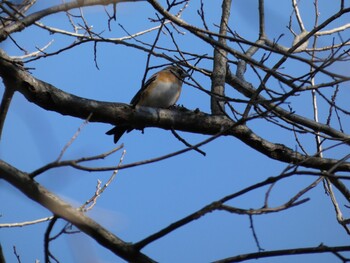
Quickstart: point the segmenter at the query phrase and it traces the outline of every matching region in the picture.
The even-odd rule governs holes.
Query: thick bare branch
[[[246,126],[234,122],[225,116],[214,116],[203,113],[194,112],[185,110],[175,110],[157,109],[145,107],[141,107],[137,109],[125,104],[102,102],[81,98],[64,92],[47,83],[35,78],[6,60],[4,52],[0,52],[0,74],[3,78],[12,80],[13,85],[16,85],[15,89],[21,92],[28,100],[45,109],[63,114],[85,119],[93,112],[90,122],[102,122],[114,124],[128,123],[136,128],[151,127],[157,127],[169,130],[173,129],[202,134],[215,135],[225,131],[222,135],[227,135],[234,136],[242,141],[254,149],[273,159],[288,163],[298,164],[305,167],[328,170],[338,163],[337,160],[314,157],[307,157],[281,144],[276,144],[263,139],[256,134]],[[344,162],[337,167],[337,171],[350,171],[350,163]]]
[[[227,64],[227,51],[223,49],[219,48],[214,48],[214,55],[213,72],[211,76],[211,90],[212,94],[217,94],[219,97],[212,95],[211,98],[211,108],[212,114],[223,115],[225,111],[224,106],[224,101],[220,100],[220,97],[224,96],[225,90],[225,80]],[[226,36],[227,30],[230,14],[231,4],[231,0],[224,0],[222,3],[222,12],[219,35]],[[224,45],[226,45],[226,39],[222,37],[219,37],[218,41]]]
[[[74,208],[65,202],[33,180],[25,173],[0,160],[0,178],[3,179],[18,189],[29,198],[51,211],[55,215],[64,219],[76,226],[79,229],[94,239],[103,246],[122,258],[130,262],[154,262],[154,261],[138,251],[131,245],[123,241],[103,227],[88,217],[82,212]]]
[[[1,139],[2,131],[3,129],[7,113],[11,103],[11,101],[15,91],[8,86],[6,86],[5,89],[0,106],[0,141]]]
[[[350,116],[350,111],[342,95],[346,94],[346,85],[350,78],[339,66],[349,61],[349,38],[343,39],[349,27],[346,17],[350,11],[343,0],[339,0],[339,7],[320,14],[318,8],[320,1],[314,0],[316,22],[312,25],[302,14],[308,14],[298,0],[288,1],[291,12],[288,29],[294,36],[293,45],[284,44],[286,39],[271,30],[270,25],[276,21],[269,16],[271,11],[268,1],[257,0],[258,9],[248,11],[259,15],[259,23],[254,24],[254,30],[243,28],[241,23],[231,24],[238,18],[230,19],[230,8],[237,8],[239,4],[231,0],[223,0],[214,5],[222,17],[212,17],[202,2],[198,14],[204,26],[197,26],[187,12],[191,10],[190,0],[80,0],[64,1],[38,11],[29,10],[36,0],[21,0],[17,1],[0,1],[0,42],[7,40],[4,47],[12,53],[13,47],[23,52],[22,56],[10,57],[0,48],[0,77],[4,83],[5,90],[0,109],[0,134],[13,93],[18,91],[30,102],[46,110],[73,117],[104,124],[127,125],[135,129],[154,127],[172,131],[187,147],[129,163],[110,166],[102,159],[115,152],[118,148],[105,153],[72,159],[61,158],[65,153],[65,146],[57,160],[46,164],[34,164],[38,169],[29,174],[21,171],[0,160],[0,178],[16,187],[27,196],[50,210],[54,216],[46,232],[44,248],[46,261],[50,260],[49,242],[66,232],[66,227],[56,235],[50,233],[58,217],[72,223],[117,255],[130,262],[154,262],[140,251],[145,247],[213,212],[223,210],[234,216],[241,214],[250,217],[250,224],[259,253],[236,255],[217,262],[236,262],[256,258],[274,257],[282,255],[332,253],[344,262],[350,261],[341,252],[350,251],[350,247],[328,247],[324,246],[273,251],[261,251],[259,229],[254,229],[253,216],[279,212],[310,201],[306,194],[323,180],[334,207],[338,222],[349,232],[350,219],[346,218],[342,207],[350,202],[350,192],[348,188],[350,165],[350,155],[342,152],[350,145],[350,136],[346,124]],[[81,171],[98,172],[116,169],[120,170],[157,162],[195,150],[202,153],[202,146],[212,142],[221,136],[236,139],[260,154],[288,165],[278,176],[272,177],[264,171],[258,175],[264,177],[242,189],[233,191],[210,203],[206,203],[198,210],[176,220],[169,220],[168,225],[133,245],[123,241],[81,213],[90,209],[115,175],[116,170],[105,185],[99,180],[94,194],[82,207],[75,209],[62,201],[35,181],[36,176],[45,174],[50,169],[68,166]],[[167,109],[136,107],[121,103],[114,103],[82,98],[64,91],[66,86],[56,87],[36,77],[35,72],[30,73],[24,66],[40,69],[46,58],[53,59],[68,51],[93,46],[93,58],[97,67],[97,57],[111,46],[119,52],[120,44],[132,51],[145,54],[157,64],[168,62],[177,64],[189,69],[190,77],[184,84],[194,88],[207,98],[207,106],[211,106],[210,114],[178,107]],[[141,13],[151,17],[156,11],[156,19],[149,19],[160,26],[147,25],[148,30],[133,34],[127,20],[117,15],[116,5],[121,2],[141,2],[152,14]],[[316,180],[307,186],[293,185],[294,194],[285,200],[280,196],[274,199],[290,180],[299,180],[303,184],[312,176]],[[206,135],[198,142],[191,144],[179,137],[175,130]],[[241,204],[238,199],[258,192],[262,195],[260,204]],[[29,42],[21,38],[33,29],[45,34],[47,39],[36,39],[35,34]],[[97,12],[104,9],[107,14],[106,31],[101,30]],[[112,20],[123,23],[122,29],[127,36],[117,38],[119,33],[111,24]],[[14,227],[40,222],[40,220],[11,224],[0,224],[0,227]],[[318,105],[314,104],[315,119],[311,119],[312,101],[306,100],[311,92],[314,102],[319,98]],[[233,153],[232,160],[236,159],[239,149],[228,145],[224,150]],[[33,47],[48,43],[53,36],[55,45],[49,45],[32,53]],[[211,20],[222,19],[217,29],[211,31]],[[187,44],[191,41],[202,44],[202,49]],[[309,143],[316,137],[317,149],[311,148]],[[104,7],[87,10],[82,8],[94,5]],[[100,65],[105,62],[104,55],[98,57]],[[66,12],[67,21],[61,16],[58,12]],[[20,252],[13,251],[19,262]],[[63,19],[51,24],[53,18]],[[311,38],[315,40],[312,46],[308,45]],[[157,29],[159,34],[147,34]],[[322,37],[322,44],[315,41]],[[288,147],[295,144],[296,150]],[[125,71],[113,70],[119,74]],[[125,62],[121,56],[120,64]]]

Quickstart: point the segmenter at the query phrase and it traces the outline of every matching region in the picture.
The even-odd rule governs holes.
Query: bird
[[[187,72],[180,67],[176,65],[172,65],[164,68],[150,77],[132,99],[130,103],[134,108],[138,106],[150,107],[159,108],[168,108],[176,103],[180,95],[184,79],[188,76]],[[114,135],[114,143],[117,143],[118,141],[125,132],[129,132],[133,130],[133,127],[128,125],[120,125],[113,128],[106,132],[107,135]]]

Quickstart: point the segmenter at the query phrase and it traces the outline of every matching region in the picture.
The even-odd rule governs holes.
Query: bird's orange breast
[[[181,82],[179,78],[177,78],[174,74],[164,71],[166,72],[159,72],[157,76],[157,81],[164,82],[169,82],[176,83],[180,84]]]

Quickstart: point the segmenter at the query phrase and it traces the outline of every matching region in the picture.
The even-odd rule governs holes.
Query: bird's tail
[[[114,135],[114,143],[117,143],[118,141],[121,137],[128,129],[129,128],[125,127],[116,126],[110,130],[105,133],[108,135]]]

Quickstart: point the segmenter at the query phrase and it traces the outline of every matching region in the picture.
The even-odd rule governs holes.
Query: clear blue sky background
[[[286,165],[269,159],[232,137],[222,137],[202,148],[207,154],[206,158],[194,151],[161,162],[120,171],[115,179],[98,201],[97,205],[88,215],[127,242],[136,242],[210,203],[225,196],[269,177],[278,175]],[[98,71],[93,63],[93,44],[85,44],[61,54],[28,64],[34,76],[52,84],[65,91],[82,97],[105,101],[129,102],[140,86],[145,67],[146,54],[120,45],[99,44],[97,53]],[[55,160],[81,124],[82,120],[46,111],[29,102],[20,94],[16,94],[7,117],[0,146],[0,158],[22,170],[29,172]],[[159,262],[206,262],[243,253],[257,252],[257,248],[250,229],[248,216],[231,215],[225,212],[214,212],[176,231],[146,247],[143,252]],[[332,205],[320,185],[306,195],[312,200],[305,204],[280,213],[254,217],[255,228],[262,248],[269,250],[316,246],[322,242],[326,245],[333,246],[349,244],[345,231],[337,224]],[[65,200],[78,207],[93,195],[98,178],[105,184],[112,172],[96,173],[87,173],[68,168],[58,168],[37,177],[39,182]],[[127,152],[124,159],[124,164],[155,157],[185,148],[169,131],[148,128],[143,135],[138,130],[126,135],[121,139]],[[16,261],[11,247],[15,246],[23,262],[43,261],[43,237],[47,223],[22,228],[0,229],[0,240],[8,262]],[[52,252],[62,262],[124,262],[83,234],[64,236],[51,244]],[[31,201],[7,183],[0,181],[0,223],[24,222],[52,215],[45,209]],[[108,124],[90,123],[64,155],[64,159],[72,159],[106,152],[114,147],[111,137],[105,136],[104,132],[112,127]],[[112,32],[105,32],[105,37],[121,37],[125,34],[118,24],[122,24],[131,34],[156,25],[148,22],[148,17],[156,18],[154,10],[147,3],[128,3],[118,5],[117,22],[112,22]],[[277,39],[283,33],[280,43],[290,47],[293,38],[286,28],[292,10],[290,1],[266,1],[267,34],[272,39]],[[230,22],[232,29],[244,37],[254,41],[258,34],[257,1],[234,1]],[[51,35],[34,27],[14,35],[16,41],[30,52],[54,40],[48,52],[56,50],[74,41],[58,35]],[[271,206],[283,203],[315,179],[308,177],[296,177],[277,184],[271,195]],[[258,134],[278,143],[283,143],[295,149],[296,144],[292,135],[262,121],[256,121],[248,124]],[[209,97],[195,89],[185,85],[179,103],[190,109],[198,108],[205,112],[209,112]],[[334,255],[298,256],[261,260],[258,262],[338,262]],[[101,6],[83,10],[87,20],[98,33],[106,29],[106,17]],[[262,206],[266,187],[228,204],[243,208],[258,208]],[[187,34],[176,36],[182,49],[212,55],[212,47],[195,40]],[[220,1],[204,1],[208,26],[213,30],[220,21]],[[293,107],[299,113],[312,117],[311,96],[307,95],[293,99]],[[196,13],[200,4],[193,0],[183,15],[184,19],[200,27],[202,23]],[[42,21],[48,25],[70,29],[66,16],[62,13],[46,18]],[[309,30],[313,24],[313,7],[311,1],[302,1],[301,13]],[[336,9],[333,1],[318,1],[322,4],[321,21]],[[103,166],[116,165],[122,152],[118,152],[112,157],[92,164]],[[8,40],[0,46],[13,56],[23,54]],[[202,135],[180,133],[184,138],[193,144],[207,138]],[[204,88],[210,89],[210,80],[198,75],[194,75]],[[38,1],[35,11],[61,1]],[[311,137],[304,141],[311,154],[316,150]],[[336,156],[343,156],[347,151],[338,147],[332,154]],[[170,39],[162,34],[161,43],[171,46]],[[338,103],[347,104],[349,97],[345,92]],[[151,43],[155,32],[140,38]],[[167,61],[152,58],[151,65],[159,65]],[[254,84],[258,83],[256,76],[252,74],[246,77]],[[201,67],[212,68],[211,61],[203,61]],[[300,66],[292,64],[288,67],[298,73]],[[61,222],[55,226],[56,231],[62,226]],[[239,96],[236,92],[230,91],[230,95]],[[345,124],[345,131],[349,131],[349,124]]]

